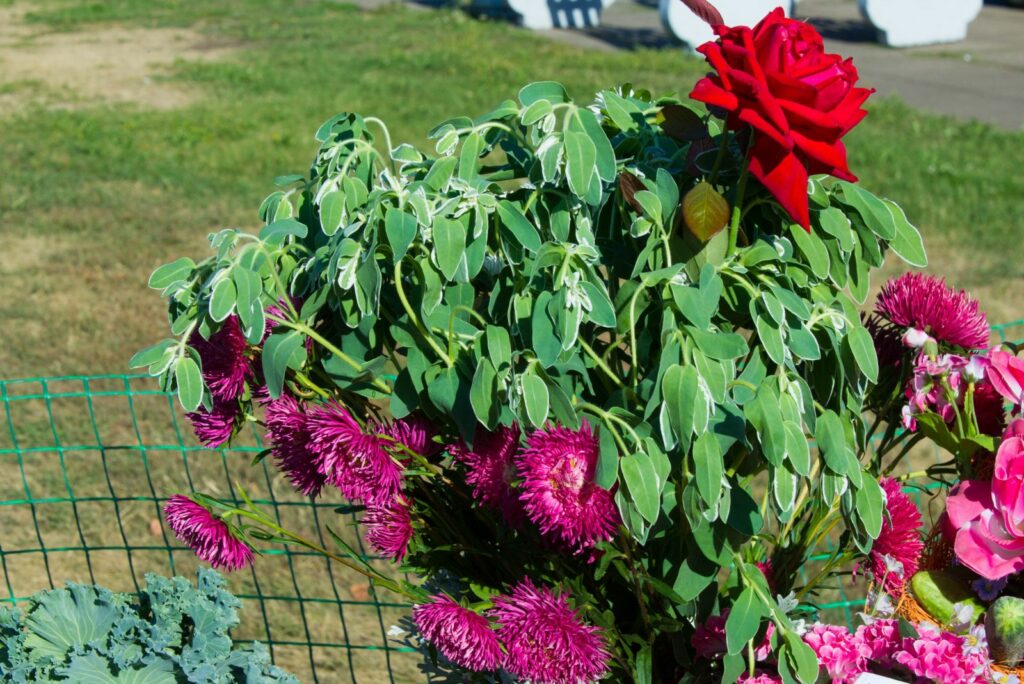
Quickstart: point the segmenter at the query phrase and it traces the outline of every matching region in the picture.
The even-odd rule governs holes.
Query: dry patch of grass
[[[193,29],[98,26],[75,32],[52,32],[39,25],[29,25],[24,20],[30,5],[20,4],[0,9],[0,115],[30,104],[38,104],[58,108],[78,107],[95,103],[132,103],[152,109],[173,109],[191,104],[198,99],[198,89],[164,78],[168,68],[180,60],[187,62],[207,62],[222,59],[235,49],[225,44],[217,44]],[[4,88],[18,86],[5,95]]]

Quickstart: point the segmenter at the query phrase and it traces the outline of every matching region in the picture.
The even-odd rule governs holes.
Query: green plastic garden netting
[[[256,429],[244,433],[229,449],[209,450],[198,445],[174,398],[161,390],[153,379],[133,374],[0,380],[0,399],[4,405],[0,433],[0,565],[3,575],[0,600],[16,604],[38,591],[73,581],[98,583],[120,591],[137,591],[146,572],[194,576],[198,561],[167,529],[159,512],[164,500],[176,493],[199,491],[232,500],[236,483],[288,527],[330,546],[328,526],[362,550],[353,517],[335,512],[342,500],[308,500],[294,493],[270,463],[251,464],[262,448]],[[427,680],[418,668],[419,657],[389,638],[387,632],[408,610],[388,593],[375,591],[361,576],[299,549],[265,550],[252,569],[229,576],[230,588],[243,599],[242,623],[234,634],[238,640],[258,640],[269,645],[276,663],[292,671],[304,682],[403,683]],[[862,601],[863,583],[843,576],[818,597],[820,608],[831,620],[851,622]],[[1024,338],[1024,320],[994,327],[1002,341]],[[929,491],[913,490],[928,521],[938,513]],[[825,549],[803,571],[810,577],[829,549]]]

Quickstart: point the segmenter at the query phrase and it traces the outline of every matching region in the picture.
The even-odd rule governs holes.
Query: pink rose
[[[1024,471],[1024,421],[1019,420],[1011,424],[997,453],[993,481],[971,480],[962,482],[951,491],[947,499],[948,519],[955,536],[954,550],[958,558],[968,567],[987,579],[996,580],[1024,569],[1024,504],[1022,500]]]
[[[1024,403],[1024,361],[1008,352],[1000,350],[994,350],[989,353],[987,373],[989,380],[999,393],[1008,400],[1018,405]]]

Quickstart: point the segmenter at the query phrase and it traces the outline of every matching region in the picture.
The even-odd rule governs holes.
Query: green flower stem
[[[740,175],[736,194],[733,205],[732,217],[729,229],[729,244],[726,256],[731,256],[736,252],[743,202],[746,190],[746,186],[749,173],[749,164],[745,163],[742,171]]]
[[[238,515],[249,519],[271,530],[282,537],[339,563],[371,580],[376,584],[413,600],[417,598],[415,594],[408,592],[398,583],[388,578],[361,560],[357,562],[351,559],[334,553],[314,542],[294,532],[282,527],[265,515],[258,511],[239,508],[233,508],[221,517],[222,519],[231,515]]]
[[[364,123],[375,123],[381,130],[385,139],[385,143],[387,147],[389,160],[392,173],[397,174],[398,173],[392,153],[393,150],[391,137],[388,128],[384,122],[379,118],[370,116],[371,117],[364,117]]]
[[[654,633],[652,628],[648,611],[641,584],[641,572],[638,571],[636,562],[633,552],[633,540],[625,533],[625,529],[623,526],[620,536],[626,555],[633,581],[633,591],[639,607],[642,620],[646,630],[648,638],[648,643],[652,643],[654,639]]]
[[[330,394],[315,383],[307,376],[303,373],[296,371],[295,376],[299,383],[324,399],[332,398]]]
[[[598,368],[620,388],[626,387],[621,380],[587,342],[580,338],[577,340],[585,352],[593,359]]]
[[[783,529],[782,533],[779,537],[780,541],[784,541],[792,529],[809,494],[810,488],[809,482],[817,482],[821,470],[822,458],[820,457],[814,461],[808,478],[804,481],[795,503],[792,516]]]
[[[419,333],[435,352],[446,364],[450,368],[454,366],[454,360],[440,346],[433,337],[413,310],[405,293],[402,283],[403,276],[401,268],[402,261],[400,260],[394,264],[394,279],[397,293],[401,303],[406,313]]]
[[[624,427],[631,437],[635,444],[640,444],[641,440],[631,425],[623,419],[590,403],[585,402],[579,405],[581,408],[599,416],[607,422],[614,422]],[[620,443],[623,449],[623,453],[630,453],[626,449],[624,443]]]
[[[833,556],[823,565],[821,569],[796,595],[797,600],[802,599],[806,594],[812,590],[822,581],[828,577],[835,568],[845,563],[852,558],[852,554],[845,552]]]
[[[455,345],[456,336],[454,330],[454,325],[457,314],[461,311],[468,314],[486,329],[488,323],[479,313],[464,305],[458,305],[453,307],[449,317],[448,334],[448,358],[452,359],[456,358]]]
[[[332,343],[308,326],[300,322],[292,321],[269,314],[267,318],[296,331],[308,336],[340,359],[355,370],[363,370],[363,365],[345,353]],[[374,378],[372,384],[380,391],[386,394],[392,394],[390,386],[379,378]]]
[[[716,183],[721,166],[725,158],[730,138],[727,130],[723,129],[720,135],[720,146],[711,173],[709,181],[711,185],[715,185]]]
[[[635,307],[640,294],[646,289],[643,285],[638,285],[631,298],[629,303],[630,343],[630,352],[631,360],[630,371],[631,381],[634,386],[636,385],[638,378],[637,341],[636,330],[636,320]]]

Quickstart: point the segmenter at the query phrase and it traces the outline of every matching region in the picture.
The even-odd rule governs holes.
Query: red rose
[[[749,154],[749,171],[766,187],[795,221],[809,231],[807,183],[809,173],[824,173],[854,182],[857,178],[848,170],[845,148],[840,139],[867,115],[861,106],[873,90],[854,87],[859,75],[851,60],[825,52],[822,37],[812,26],[786,17],[780,7],[764,18],[755,28],[714,26],[719,41],[706,43],[698,49],[717,72],[699,81],[689,97],[728,112],[727,126],[734,131],[748,125],[755,131]]]

